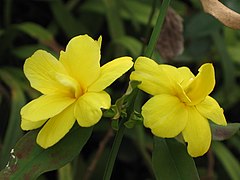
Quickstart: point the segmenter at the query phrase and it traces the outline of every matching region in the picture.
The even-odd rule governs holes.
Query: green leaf
[[[105,7],[104,5],[105,11],[105,13],[108,25],[108,28],[112,39],[115,39],[124,35],[125,33],[125,31],[122,19],[121,18],[118,9],[121,8],[119,1],[115,0],[110,1],[106,0],[103,0]]]
[[[220,141],[228,139],[236,133],[240,128],[240,123],[228,123],[227,126],[222,126],[212,123],[210,124],[212,133],[212,139],[214,140],[218,140]]]
[[[240,172],[239,170],[240,164],[236,157],[234,157],[232,153],[225,147],[223,143],[219,142],[213,142],[212,144],[212,148],[217,157],[222,164],[225,168],[229,175],[231,180],[239,180],[240,178]]]
[[[47,47],[39,44],[36,44],[32,45],[26,45],[18,47],[17,47],[12,50],[14,55],[21,59],[25,59],[29,57],[36,51],[39,49],[47,50],[49,49],[45,48]]]
[[[68,37],[72,37],[79,34],[83,34],[87,32],[88,32],[83,24],[79,21],[77,21],[77,20],[65,6],[65,4],[60,0],[53,0],[55,1],[50,1],[48,2],[52,11],[53,15],[55,19],[58,24],[64,31]]]
[[[72,161],[74,157],[78,155],[90,137],[92,132],[93,127],[87,128],[83,128],[75,125],[73,129],[62,139],[58,143],[51,147],[47,149],[42,148],[36,144],[36,138],[39,130],[31,131],[21,138],[12,151],[9,163],[0,173],[0,177],[4,179],[36,179],[40,175],[45,172],[57,169]]]
[[[191,19],[189,23],[188,22],[186,28],[185,32],[185,36],[188,38],[198,38],[203,37],[209,35],[210,35],[215,32],[219,30],[221,27],[222,26],[216,19],[209,15],[205,13],[201,12],[202,13],[199,13],[193,17]]]
[[[139,23],[147,25],[148,24],[148,20],[149,16],[150,15],[152,10],[152,6],[151,3],[144,3],[140,1],[133,1],[125,0],[124,2],[123,0],[124,6],[125,7],[129,7],[127,8],[122,9],[121,14],[124,18],[132,20],[133,19],[139,22]],[[158,11],[157,9],[153,16],[152,25],[155,25],[155,23],[157,19],[159,13],[159,9]]]
[[[11,73],[2,68],[0,71],[0,80],[4,82],[8,87],[10,91],[11,98],[10,107],[11,105],[10,111],[7,128],[6,131],[3,143],[3,147],[2,145],[0,160],[1,158],[0,165],[0,169],[2,169],[7,162],[8,160],[8,155],[13,147],[17,141],[22,135],[23,133],[20,127],[20,109],[24,106],[26,102],[23,90],[21,88],[18,81],[14,76],[16,72]]]
[[[30,22],[23,22],[25,23],[17,24],[15,26],[16,28],[24,32],[33,38],[34,38],[42,42],[51,41],[53,40],[53,35],[46,29],[38,24]]]
[[[58,176],[59,178],[57,179],[62,180],[73,180],[72,175],[72,168],[71,163],[69,163],[59,169],[58,170]]]
[[[129,36],[124,36],[120,37],[114,40],[113,43],[115,43],[119,44],[127,49],[133,57],[134,58],[138,57],[140,55],[142,46],[141,42],[136,39],[136,38]]]
[[[178,142],[174,139],[166,139],[155,137],[154,138],[154,145],[152,158],[153,168],[155,173],[156,179],[161,180],[191,180],[195,180],[199,179],[198,173],[194,162],[193,158],[190,157],[186,150],[186,147],[182,144]]]
[[[235,149],[236,149],[239,154],[240,152],[240,138],[239,134],[238,134],[234,136],[228,140],[229,145]]]

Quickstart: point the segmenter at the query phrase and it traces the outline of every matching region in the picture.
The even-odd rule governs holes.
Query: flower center
[[[191,99],[188,97],[183,88],[181,84],[177,83],[175,88],[176,92],[176,94],[175,94],[179,99],[182,103],[187,104],[191,103]]]
[[[62,85],[63,85],[63,92],[67,94],[68,96],[72,98],[76,98],[76,99],[78,98],[85,93],[83,89],[81,87],[78,81],[77,81],[73,78],[67,75],[58,73],[57,75],[56,73],[56,78],[58,82]]]

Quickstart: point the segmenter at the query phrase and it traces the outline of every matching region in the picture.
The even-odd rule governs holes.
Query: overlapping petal
[[[196,157],[201,156],[207,152],[210,146],[211,142],[211,132],[208,120],[199,113],[195,107],[188,107],[188,120],[185,128],[182,132],[183,137],[186,143],[187,142],[188,143],[187,150],[188,148],[188,152],[192,157]]]
[[[24,130],[31,130],[36,129],[42,126],[47,120],[35,121],[31,121],[24,119],[22,119],[21,122],[21,128]]]
[[[199,72],[197,75],[186,88],[185,91],[187,95],[191,100],[192,102],[188,105],[195,105],[199,103],[203,100],[204,100],[206,96],[207,96],[211,93],[214,88],[215,84],[215,75],[213,66],[209,63],[206,63],[199,68]]]
[[[74,115],[77,120],[79,125],[83,127],[89,127],[95,124],[100,120],[102,115],[102,110],[100,109],[109,109],[111,105],[111,100],[109,94],[108,94],[104,91],[100,91],[102,92],[88,92],[79,98],[75,106]]]
[[[165,77],[169,80],[168,81],[170,87],[174,87],[176,83],[179,83],[183,81],[183,78],[179,72],[178,68],[175,67],[170,65],[165,64],[161,64],[157,66],[159,66],[159,71],[161,74],[162,75],[167,76]]]
[[[151,128],[152,133],[157,136],[162,137],[174,137],[178,135],[185,127],[188,119],[188,114],[185,105],[182,103],[180,101],[177,97],[165,94],[160,94],[162,95],[156,95],[146,102],[142,108],[142,114],[144,118],[144,125],[147,127]]]
[[[67,91],[63,93],[64,96],[73,97],[71,98],[76,98],[83,94],[83,90],[78,82],[70,76],[63,74],[57,73],[56,76],[56,80],[59,80],[57,81],[63,85],[61,86],[64,86]]]
[[[59,114],[49,119],[48,121],[43,127],[40,131],[37,137],[37,142],[41,147],[46,148],[47,148],[55,144],[67,134],[74,124],[75,120],[74,113],[74,105],[76,104],[73,104],[71,105]]]
[[[164,93],[169,94],[173,94],[174,88],[172,87],[176,84],[173,83],[173,79],[170,78],[174,76],[177,77],[177,75],[171,73],[177,73],[177,69],[176,71],[174,71],[174,67],[166,65],[159,66],[156,62],[146,57],[139,57],[136,61],[134,66],[135,70],[131,74],[129,79],[134,80],[141,81],[141,83],[138,87],[144,91],[152,95],[155,95]],[[170,73],[169,69],[170,70],[172,71]]]
[[[32,87],[44,94],[50,94],[60,92],[67,92],[67,89],[62,84],[57,81],[56,77],[56,73],[64,74],[68,74],[67,73],[63,65],[53,56],[45,51],[41,50],[38,50],[29,58],[25,61],[24,68],[24,72],[26,76],[30,82]]]
[[[209,96],[207,96],[202,102],[197,105],[196,104],[196,109],[198,110],[201,115],[210,120],[219,125],[227,125],[227,123],[225,117],[223,113],[223,109],[219,106],[218,102],[213,98]]]
[[[60,55],[60,60],[71,75],[73,77],[80,83],[83,89],[85,89],[97,79],[100,74],[100,50],[101,38],[99,38],[99,42],[94,40],[90,37],[87,35],[80,35],[82,36],[77,36],[71,39],[68,44],[66,48],[66,52],[62,51]]]
[[[68,96],[63,96],[60,94],[54,94],[52,95],[43,95],[36,99],[30,102],[22,108],[20,113],[21,113],[22,118],[31,121],[41,121],[52,117],[60,113],[61,112],[75,101],[75,99],[67,97]]]
[[[100,75],[98,78],[88,89],[89,92],[93,91],[94,92],[99,92],[103,90],[116,80],[118,78],[121,76],[132,67],[133,64],[132,59],[131,57],[121,57],[109,62],[101,67]]]
[[[188,67],[182,67],[178,68],[179,73],[182,78],[182,81],[178,83],[180,83],[183,88],[184,86],[184,88],[188,86],[195,77],[193,73],[192,73]]]

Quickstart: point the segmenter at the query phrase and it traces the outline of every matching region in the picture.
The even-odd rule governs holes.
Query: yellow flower
[[[169,138],[175,137],[181,133],[185,141],[188,145],[188,153],[193,157],[201,156],[208,151],[211,143],[211,133],[208,119],[219,125],[225,125],[227,124],[222,110],[216,100],[209,96],[215,85],[215,77],[213,65],[209,63],[207,63],[201,66],[198,73],[195,77],[190,70],[186,67],[177,68],[169,65],[159,65],[149,58],[143,57],[139,57],[134,65],[135,71],[131,74],[130,79],[133,80],[141,81],[141,83],[138,87],[142,90],[154,96],[145,103],[142,109],[142,114],[144,118],[144,125],[151,129],[152,133],[158,137]]]
[[[109,109],[111,105],[110,95],[103,90],[132,67],[133,63],[131,57],[122,57],[114,60],[100,67],[100,57],[101,37],[96,41],[87,35],[81,35],[71,39],[66,48],[66,51],[61,51],[59,61],[53,56],[45,51],[41,50],[36,51],[31,57],[27,59],[24,65],[24,73],[30,82],[32,87],[41,92],[43,95],[36,99],[30,102],[21,109],[21,118],[22,116],[21,127],[24,130],[29,130],[39,128],[44,124],[37,137],[37,143],[44,148],[47,148],[53,145],[63,138],[72,127],[76,120],[81,127],[89,127],[94,125],[101,119],[102,113],[101,109]]]

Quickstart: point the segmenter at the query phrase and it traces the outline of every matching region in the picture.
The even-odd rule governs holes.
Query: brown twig
[[[240,29],[240,14],[234,11],[227,7],[217,0],[200,0],[202,4],[203,8],[205,12],[210,14],[213,16],[225,25],[231,28],[236,29]]]
[[[90,165],[87,169],[85,174],[83,180],[89,180],[92,174],[96,167],[98,161],[102,154],[104,150],[106,145],[113,135],[113,131],[110,127],[106,134],[102,140],[99,144],[99,146],[94,158],[93,159]]]
[[[207,154],[208,160],[208,166],[207,175],[209,179],[213,179],[214,177],[214,166],[215,162],[214,155],[211,149],[212,148],[210,148]]]
[[[213,180],[214,178],[214,169],[215,161],[213,151],[211,149],[211,147],[207,153],[208,162],[207,169],[207,174],[200,178],[202,180]]]

